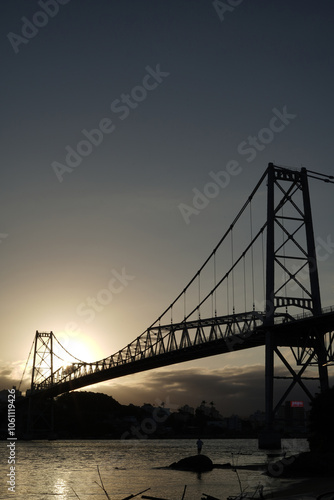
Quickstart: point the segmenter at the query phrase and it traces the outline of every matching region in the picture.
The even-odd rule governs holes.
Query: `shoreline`
[[[320,495],[326,493],[333,492],[333,499],[334,497],[334,478],[326,477],[315,477],[313,478],[286,478],[286,481],[290,484],[286,484],[286,486],[271,492],[272,493],[265,494],[264,499],[288,500],[307,500],[316,499]],[[301,494],[305,495],[305,499],[300,497]]]

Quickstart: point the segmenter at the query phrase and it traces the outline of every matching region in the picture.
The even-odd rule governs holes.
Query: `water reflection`
[[[53,489],[52,493],[58,496],[62,500],[67,500],[68,496],[67,495],[67,485],[65,479],[58,477],[55,481],[54,486],[53,484]]]
[[[239,492],[239,483],[234,471],[226,469],[218,469],[202,474],[172,470],[168,468],[170,464],[194,453],[194,440],[140,440],[136,442],[124,441],[52,441],[18,442],[17,446],[18,464],[18,485],[14,500],[69,500],[75,497],[73,489],[80,499],[104,500],[105,495],[95,482],[99,482],[98,467],[105,487],[112,500],[117,500],[146,489],[150,487],[150,495],[158,497],[181,498],[184,486],[187,485],[186,499],[200,500],[203,491],[219,498],[226,498]],[[215,464],[231,462],[232,455],[239,452],[238,465],[244,465],[265,462],[267,458],[265,453],[257,449],[257,440],[207,440],[205,444],[207,454]],[[255,485],[264,480],[261,472],[240,470],[240,480],[243,487],[251,483]],[[4,477],[7,472],[5,451],[3,446],[0,450],[0,471]],[[306,440],[300,440],[300,452],[308,446]],[[7,491],[0,491],[0,500],[8,499]]]

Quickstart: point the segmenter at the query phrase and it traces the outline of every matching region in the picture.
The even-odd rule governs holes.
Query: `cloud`
[[[234,413],[243,416],[248,416],[257,410],[264,410],[265,404],[265,369],[263,364],[251,364],[242,366],[226,365],[221,368],[200,367],[180,368],[171,367],[158,369],[127,376],[80,389],[109,394],[122,404],[131,404],[140,405],[147,403],[159,405],[163,402],[173,410],[185,404],[196,408],[204,399],[208,404],[212,401],[223,416],[229,416]],[[4,364],[0,372],[0,388],[8,389],[14,385],[18,386],[22,375],[22,361],[11,364]],[[274,379],[274,402],[277,403],[291,382],[289,379]],[[288,400],[304,400],[308,409],[308,398],[301,388],[297,384],[289,395]],[[285,367],[277,363],[275,367],[275,376],[283,377],[289,375]],[[318,380],[305,382],[311,393],[320,392]],[[22,389],[24,390],[30,386],[29,373],[25,377]],[[307,373],[315,376],[318,369],[314,368]],[[334,377],[330,377],[330,385],[334,384]],[[285,355],[290,358],[288,351]]]
[[[0,390],[8,389],[14,386],[18,387],[21,380],[24,367],[24,363],[21,361],[10,363],[6,363],[0,360]],[[21,390],[26,390],[30,384],[30,369],[25,374],[25,378],[22,384]]]
[[[193,368],[176,370],[164,369],[152,371],[147,374],[142,374],[126,377],[120,381],[112,381],[99,386],[99,390],[108,393],[123,404],[131,403],[140,405],[145,402],[156,403],[163,401],[174,406],[188,404],[196,408],[205,399],[209,404],[212,400],[217,408],[225,417],[235,413],[241,416],[247,416],[257,410],[264,410],[265,402],[265,371],[263,365],[257,364],[240,367],[236,366],[226,366],[220,369]],[[277,403],[290,383],[291,379],[275,380],[274,401]],[[303,391],[299,386],[295,386],[287,399],[309,401]],[[319,392],[318,381],[308,381],[307,385],[311,393]],[[275,376],[287,376],[285,368],[278,366],[275,371]]]
[[[20,381],[20,378],[16,378],[12,376],[12,370],[8,368],[4,368],[0,370],[0,390],[11,388],[13,385],[18,386]]]

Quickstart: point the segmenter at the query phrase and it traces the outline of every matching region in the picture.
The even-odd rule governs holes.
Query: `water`
[[[105,487],[112,500],[121,500],[127,496],[149,488],[147,495],[158,496],[172,500],[181,500],[185,484],[187,485],[185,500],[200,500],[202,493],[210,494],[224,500],[230,495],[240,493],[237,474],[233,470],[218,469],[199,475],[195,473],[171,470],[163,468],[184,457],[196,454],[196,440],[182,439],[184,440],[149,440],[43,441],[17,441],[16,446],[16,484],[15,493],[8,492],[6,482],[9,469],[6,442],[1,442],[0,453],[0,499],[51,500],[65,500],[79,498],[83,500],[101,500],[107,498],[96,482],[100,482],[98,472],[98,466]],[[250,465],[264,463],[268,460],[266,452],[257,448],[257,440],[249,439],[237,440],[204,440],[202,453],[210,457],[214,464],[233,463],[239,465]],[[261,482],[265,487],[265,491],[271,491],[280,485],[280,479],[269,479],[257,470],[239,470],[239,476],[243,488],[247,486],[250,492]],[[297,453],[308,449],[307,440],[283,440],[282,445],[289,454]]]

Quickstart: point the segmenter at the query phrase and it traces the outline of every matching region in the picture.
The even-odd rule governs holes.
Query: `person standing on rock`
[[[199,438],[197,441],[197,450],[198,454],[201,454],[201,452],[203,444],[202,440]]]

